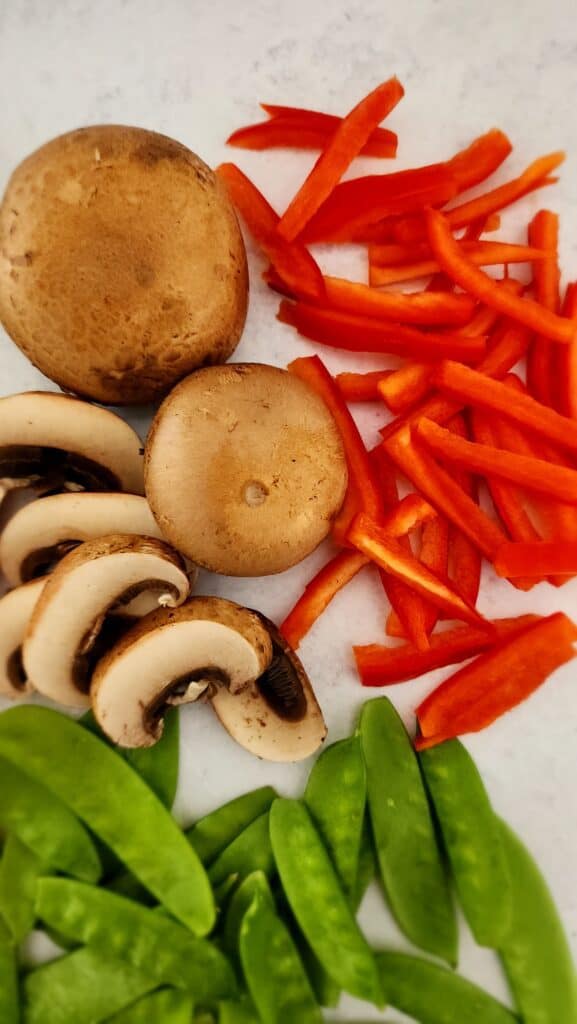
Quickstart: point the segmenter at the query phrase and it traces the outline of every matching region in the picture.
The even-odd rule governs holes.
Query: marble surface
[[[94,122],[138,124],[176,136],[213,164],[235,158],[280,208],[309,169],[312,156],[275,152],[256,154],[225,150],[224,139],[233,128],[258,118],[257,100],[314,106],[341,114],[378,81],[396,72],[408,94],[389,122],[400,133],[399,167],[440,160],[495,123],[507,131],[516,145],[505,175],[517,172],[536,155],[565,146],[569,157],[559,186],[527,201],[504,221],[508,238],[522,238],[522,225],[544,201],[562,212],[562,256],[566,274],[577,276],[577,120],[573,111],[577,89],[577,33],[573,0],[504,0],[489,7],[464,0],[406,0],[395,4],[381,0],[291,0],[246,0],[241,5],[228,0],[98,0],[0,0],[0,188],[14,166],[30,151],[55,134]],[[577,953],[577,761],[577,698],[575,666],[564,668],[526,704],[482,734],[467,739],[498,809],[526,840],[548,878]],[[364,695],[352,670],[351,643],[380,638],[385,608],[378,588],[370,578],[361,578],[338,598],[301,648],[322,703],[333,740],[350,731]],[[253,760],[224,735],[205,708],[183,714],[183,763],[177,813],[186,822],[226,798],[269,780],[284,794],[298,793],[309,766],[272,766]],[[252,276],[250,315],[237,358],[283,363],[311,349],[275,318],[276,299],[260,284],[260,259],[249,245]],[[258,606],[273,618],[283,616],[327,551],[320,550],[299,567],[276,578],[239,581],[202,577],[201,588]],[[487,570],[479,607],[488,615],[577,610],[577,582],[557,591],[544,584],[526,596],[500,583]],[[0,329],[0,394],[48,385],[17,351]],[[463,928],[461,971],[505,998],[505,987],[492,953],[477,949]],[[401,942],[375,889],[363,907],[363,921],[372,940]],[[414,706],[442,673],[388,691],[409,724]],[[325,266],[363,275],[363,258],[351,250],[336,255],[320,253]],[[374,440],[384,414],[368,409],[360,416],[367,441]],[[380,1019],[348,999],[339,1008],[338,1019]],[[326,352],[330,368],[377,365],[369,358],[354,360]],[[144,432],[147,420],[144,411],[131,417]]]

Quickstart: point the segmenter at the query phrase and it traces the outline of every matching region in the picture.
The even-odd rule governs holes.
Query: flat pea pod
[[[204,864],[209,864],[242,832],[256,819],[268,811],[277,794],[271,786],[265,786],[238,797],[207,815],[186,831],[186,835]]]
[[[500,953],[523,1024],[573,1024],[577,1019],[577,980],[570,950],[564,930],[547,885],[536,864],[520,840],[504,822],[500,822],[513,886],[512,916],[509,930],[502,943]]]
[[[305,938],[326,971],[345,991],[380,1007],[385,1003],[373,955],[354,917],[329,856],[307,809],[301,801],[278,799],[272,805],[270,816],[270,829],[273,852],[283,888],[292,911]]]
[[[327,849],[346,893],[352,894],[356,880],[366,801],[366,770],[359,739],[355,736],[336,743],[325,749],[312,768],[303,798]]]
[[[519,1024],[515,1015],[500,1003],[477,986],[451,971],[425,960],[400,953],[387,952],[376,955],[383,985],[391,1005],[412,1018],[420,1024]]]
[[[259,893],[254,898],[242,920],[239,940],[240,958],[247,987],[263,1024],[322,1024],[322,1016],[303,966],[289,931],[268,900]]]
[[[4,1024],[20,1024],[21,1017],[16,948],[11,936],[2,920],[0,918],[0,1021]]]
[[[192,996],[174,989],[163,989],[144,997],[109,1019],[110,1024],[165,1024],[190,1024],[192,1018],[193,1004]]]
[[[390,701],[383,697],[365,703],[361,714],[359,731],[367,769],[369,809],[381,877],[393,913],[402,931],[417,946],[453,964],[457,962],[457,926],[450,888],[418,762],[403,723]]]
[[[274,902],[267,877],[262,871],[256,871],[246,877],[236,890],[231,898],[226,915],[223,932],[224,946],[231,956],[238,956],[240,932],[243,919],[246,912],[256,896],[260,896],[264,901],[268,901],[272,909],[274,909]]]
[[[145,907],[110,892],[66,879],[50,878],[38,881],[36,912],[43,922],[67,936],[101,951],[107,951],[162,983],[189,990],[200,1001],[209,1001],[227,997],[235,993],[236,987],[233,971],[226,957],[209,941],[195,936],[165,914]]]
[[[239,880],[243,880],[246,876],[256,871],[261,871],[270,878],[275,872],[275,864],[270,840],[269,825],[269,812],[266,812],[251,823],[225,848],[209,868],[208,875],[213,886],[217,886],[232,874],[238,875]]]
[[[86,946],[28,973],[22,982],[23,1002],[23,1024],[100,1024],[147,993],[156,988],[158,983],[151,977],[112,957]]]
[[[172,914],[196,934],[206,934],[212,929],[215,919],[214,899],[208,878],[196,854],[164,806],[132,769],[107,746],[67,717],[46,708],[29,705],[11,708],[0,715],[0,755],[17,764],[22,758],[22,750],[26,751],[26,771],[29,776],[43,783],[92,829]],[[80,784],[85,779],[90,779],[90,785]]]
[[[37,880],[46,871],[41,860],[28,847],[24,845],[14,833],[10,833],[6,839],[0,864],[0,915],[4,920],[15,944],[22,942],[33,928],[36,916],[35,907]]]
[[[45,781],[39,776],[38,781],[23,772],[8,759],[0,758],[0,831],[13,833],[46,864],[57,870],[89,882],[96,882],[100,878],[101,870],[99,855],[90,836],[82,824],[66,804],[41,783]],[[31,758],[31,752],[24,746],[19,746],[14,761],[21,762],[25,759],[27,768]],[[0,716],[2,720],[11,715],[14,709],[10,709]],[[52,751],[52,761],[58,761],[54,751],[60,749],[56,747]],[[78,785],[78,776],[73,785]]]
[[[237,1002],[228,1001],[219,1004],[218,1011],[218,1024],[261,1024],[261,1019],[249,997],[245,997]]]
[[[497,948],[507,931],[512,911],[512,888],[505,847],[498,821],[495,816],[486,790],[477,768],[466,749],[458,740],[454,739],[419,753],[419,760],[442,834],[460,903],[474,937],[479,945]]]

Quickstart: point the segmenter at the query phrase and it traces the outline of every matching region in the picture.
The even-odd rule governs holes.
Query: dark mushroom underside
[[[68,484],[88,491],[117,491],[121,489],[120,482],[113,472],[107,468],[81,455],[56,448],[44,447],[11,446],[0,449],[0,478],[47,478],[54,481],[54,491],[65,489]]]

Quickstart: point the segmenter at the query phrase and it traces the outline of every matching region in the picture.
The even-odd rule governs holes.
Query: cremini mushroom
[[[221,689],[235,696],[266,671],[272,660],[272,645],[268,631],[256,614],[224,599],[209,597],[193,597],[175,610],[163,609],[149,615],[133,627],[103,658],[96,667],[91,687],[91,695],[94,713],[103,731],[116,743],[125,747],[151,746],[162,734],[164,712],[168,706],[192,702],[202,697],[209,697]]]
[[[348,478],[342,443],[335,422],[321,399],[301,380],[283,370],[263,364],[236,364],[201,369],[180,383],[165,400],[157,413],[146,445],[145,462],[146,494],[164,537],[196,563],[215,572],[233,576],[258,576],[280,572],[300,561],[322,541],[342,503]]]
[[[39,579],[8,592],[0,600],[0,695],[14,699],[19,699],[30,693],[33,689],[25,673],[22,662],[22,645],[26,630],[45,583],[45,579]]]
[[[15,487],[32,486],[55,490],[125,491],[136,494],[143,494],[142,449],[140,439],[128,424],[112,412],[75,398],[52,392],[28,392],[0,398],[0,502],[8,490]]]
[[[98,493],[87,492],[50,495],[24,506],[10,518],[0,537],[0,568],[10,586],[15,586],[48,572],[73,548],[85,541],[114,533],[119,533],[161,538],[160,532],[145,498],[137,495],[118,493]]]
[[[48,579],[33,613],[23,645],[24,670],[35,689],[59,703],[73,707],[88,707],[90,702],[88,692],[92,671],[98,659],[134,621],[132,617],[117,615],[121,607],[143,591],[153,591],[157,606],[176,607],[189,596],[190,585],[182,559],[164,543],[154,539],[118,534],[86,542],[65,556]]]

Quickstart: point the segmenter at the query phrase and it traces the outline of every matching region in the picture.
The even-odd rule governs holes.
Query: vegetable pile
[[[332,537],[339,550],[310,582],[280,629],[295,648],[335,595],[367,565],[376,566],[391,607],[386,634],[404,640],[402,646],[375,644],[354,649],[360,679],[364,686],[387,686],[475,656],[477,660],[445,681],[419,706],[417,747],[431,747],[447,738],[482,729],[530,695],[555,669],[573,657],[577,628],[564,614],[487,622],[477,610],[483,558],[514,587],[525,591],[545,580],[558,587],[577,573],[577,285],[570,283],[561,301],[557,215],[543,208],[530,222],[526,241],[489,241],[484,236],[500,228],[500,213],[532,192],[555,183],[563,152],[538,157],[520,176],[467,199],[462,194],[486,181],[507,159],[513,148],[506,134],[494,128],[443,163],[340,180],[359,154],[394,158],[397,138],[379,126],[402,99],[403,87],[395,77],[379,85],[343,119],[297,108],[263,106],[270,120],[235,131],[227,142],[249,150],[283,146],[322,149],[318,160],[280,217],[237,165],[225,163],[217,171],[241,217],[269,263],[263,277],[282,297],[277,318],[317,345],[346,351],[404,357],[398,368],[332,375],[317,354],[293,361],[288,369],[322,396],[340,428],[350,478],[345,502],[333,524]],[[309,246],[318,242],[367,246],[368,284],[324,275]],[[383,426],[381,443],[368,452],[348,406],[351,402],[379,401],[395,416]],[[532,268],[529,285],[513,277],[510,269],[521,262]],[[490,512],[478,491],[481,480],[492,498]],[[502,266],[502,276],[492,277],[482,267]],[[465,624],[446,629],[446,618]],[[411,491],[400,500],[399,483]]]
[[[382,1009],[387,1004],[425,1024],[570,1023],[577,1013],[577,987],[566,938],[545,883],[522,843],[495,814],[474,763],[457,739],[417,755],[392,704],[383,696],[364,705],[356,734],[327,748],[313,766],[302,799],[281,799],[270,786],[255,790],[220,807],[183,832],[170,814],[178,777],[178,709],[171,710],[163,737],[155,747],[127,755],[110,746],[90,715],[76,722],[50,709],[28,706],[14,707],[0,716],[0,829],[6,836],[0,866],[0,1016],[3,1024],[135,1024],[153,1021],[182,1024],[321,1024],[323,1006],[334,1007],[343,990]],[[437,963],[457,964],[459,939],[453,889],[477,943],[495,950],[504,965],[518,1016],[470,981]],[[381,880],[394,920],[415,949],[413,954],[371,948],[356,918],[360,903],[375,874]],[[17,948],[36,926],[67,950],[39,968],[26,965]],[[90,778],[90,786],[78,786],[78,778]]]

